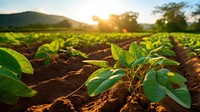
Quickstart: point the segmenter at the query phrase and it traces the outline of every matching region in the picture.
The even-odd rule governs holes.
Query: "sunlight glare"
[[[101,18],[102,19],[108,19],[109,15],[112,14],[120,14],[120,7],[119,9],[120,4],[113,0],[90,0],[87,4],[86,3],[84,7],[81,11],[81,14],[82,12],[85,16],[88,15],[86,16],[91,16],[91,18],[95,15]]]

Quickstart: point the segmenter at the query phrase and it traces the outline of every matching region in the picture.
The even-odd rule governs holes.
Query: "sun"
[[[104,20],[108,19],[109,15],[112,14],[120,13],[120,7],[119,9],[120,4],[116,1],[114,0],[91,0],[87,2],[81,10],[80,8],[80,12],[85,16],[82,16],[82,17],[86,16],[84,17],[88,16],[87,17],[89,16],[92,22],[92,16],[96,16],[95,15],[101,18],[102,19],[106,19]]]
[[[91,6],[91,11],[92,9],[95,14],[96,12],[96,15],[103,19],[108,19],[108,17],[110,14],[111,13],[112,13],[114,7],[112,7],[116,5],[113,1],[105,0],[94,0],[89,4],[88,4],[90,8]]]

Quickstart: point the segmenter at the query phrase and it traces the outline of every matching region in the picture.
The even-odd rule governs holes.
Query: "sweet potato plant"
[[[174,100],[179,104],[186,108],[190,108],[191,102],[190,94],[185,84],[186,80],[184,77],[177,73],[172,72],[163,67],[169,65],[176,66],[180,64],[175,61],[171,60],[157,54],[157,52],[164,48],[162,46],[150,51],[147,51],[140,47],[137,43],[134,42],[130,45],[129,50],[124,50],[115,44],[111,44],[111,49],[112,57],[116,60],[116,64],[112,67],[110,67],[107,61],[97,60],[85,60],[84,62],[102,67],[91,74],[91,75],[88,79],[85,84],[87,86],[88,94],[91,96],[95,96],[108,89],[112,87],[117,82],[123,81],[123,77],[127,77],[129,83],[129,87],[127,88],[130,92],[137,93],[139,92],[140,94],[144,93],[148,99],[154,102],[159,102],[167,95]]]
[[[53,59],[54,60],[57,57],[59,52],[63,52],[70,55],[71,57],[74,56],[78,56],[82,57],[87,58],[87,55],[84,53],[73,48],[70,42],[66,42],[62,39],[59,39],[55,40],[49,44],[45,44],[39,47],[35,55],[35,58],[42,58],[46,59],[44,61],[44,65],[47,65],[51,63]]]

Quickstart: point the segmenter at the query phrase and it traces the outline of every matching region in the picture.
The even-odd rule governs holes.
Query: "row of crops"
[[[0,46],[5,46],[9,47],[11,45],[17,45],[24,44],[28,46],[35,42],[39,42],[47,40],[51,42],[57,39],[61,39],[65,40],[66,44],[70,44],[70,46],[93,46],[99,44],[107,43],[108,42],[112,42],[116,40],[126,39],[129,38],[141,36],[151,34],[149,33],[129,33],[125,34],[119,33],[98,33],[80,34],[64,34],[56,33],[58,34],[42,33],[33,33],[29,34],[17,33],[4,33],[0,34]]]
[[[172,36],[175,37],[175,41],[180,44],[181,47],[185,47],[189,49],[191,51],[187,54],[190,56],[200,56],[200,35],[194,34],[178,33],[173,33]]]
[[[182,76],[167,69],[165,66],[179,66],[180,63],[168,58],[173,57],[177,56],[173,50],[173,46],[170,39],[170,36],[174,37],[176,42],[180,44],[181,47],[187,47],[191,52],[187,55],[194,56],[192,55],[199,56],[200,52],[200,35],[181,33],[159,33],[151,35],[148,33],[124,33],[126,34],[117,33],[109,34],[105,33],[83,34],[52,34],[34,33],[30,34],[14,33],[2,33],[0,36],[0,101],[9,104],[15,104],[20,97],[31,97],[37,93],[37,92],[31,89],[20,80],[22,73],[29,74],[34,74],[34,71],[28,59],[21,54],[11,49],[13,46],[22,45],[29,47],[34,43],[43,42],[45,43],[39,46],[35,54],[35,59],[40,58],[44,59],[44,67],[49,64],[58,56],[60,52],[64,53],[68,56],[79,56],[87,59],[87,54],[83,53],[75,48],[82,47],[88,48],[96,46],[100,44],[110,44],[112,56],[116,61],[113,67],[109,66],[109,62],[100,60],[86,60],[84,62],[102,67],[90,76],[86,82],[89,96],[95,96],[108,89],[118,82],[123,81],[122,77],[127,77],[129,80],[129,86],[127,89],[131,92],[142,92],[143,90],[148,99],[154,102],[160,101],[167,95],[184,107],[190,108],[191,102],[190,94],[185,83],[188,80]],[[121,40],[131,38],[135,38],[138,37],[143,37],[139,43],[132,42],[128,50],[124,50],[117,45],[112,43],[117,40]],[[174,87],[175,83],[179,87]]]
[[[30,97],[34,96],[37,92],[31,89],[25,84],[20,80],[21,78],[22,73],[27,74],[34,74],[34,70],[29,61],[25,56],[18,52],[14,50],[12,50],[12,48],[17,46],[24,45],[28,47],[35,43],[43,42],[45,43],[38,47],[38,49],[35,54],[35,59],[40,58],[44,59],[44,66],[46,66],[51,63],[51,61],[55,59],[58,55],[61,52],[66,53],[67,56],[79,56],[84,58],[88,58],[86,54],[75,49],[73,48],[76,47],[92,47],[99,44],[104,44],[108,42],[113,42],[117,40],[121,40],[123,39],[140,37],[148,34],[146,33],[124,34],[68,34],[52,34],[46,33],[48,34],[39,33],[41,34],[34,33],[30,34],[14,33],[4,33],[0,34],[0,101],[9,104],[15,104],[19,98],[20,97]]]
[[[128,50],[124,50],[115,44],[111,44],[111,48],[112,56],[116,61],[115,65],[113,67],[109,66],[108,61],[94,60],[88,60],[84,62],[102,67],[97,70],[90,76],[86,82],[87,89],[90,96],[95,96],[106,90],[110,88],[117,82],[121,81],[121,77],[127,77],[129,80],[129,85],[128,90],[131,92],[136,93],[144,91],[144,92],[148,99],[154,102],[159,102],[167,95],[178,103],[186,108],[190,108],[191,104],[191,100],[189,91],[184,83],[188,80],[182,76],[167,69],[165,66],[177,66],[181,63],[169,59],[164,56],[170,57],[175,55],[176,57],[176,53],[172,50],[173,46],[171,42],[169,34],[155,34],[149,37],[144,37],[140,43],[140,47],[137,43],[133,42],[130,46]],[[174,83],[178,85],[178,87],[174,87]]]

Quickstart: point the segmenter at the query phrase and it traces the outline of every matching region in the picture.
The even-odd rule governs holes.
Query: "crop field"
[[[200,111],[200,34],[184,33],[94,33],[70,33],[66,34],[62,33],[25,33],[0,33],[0,112],[156,112],[196,112]]]

